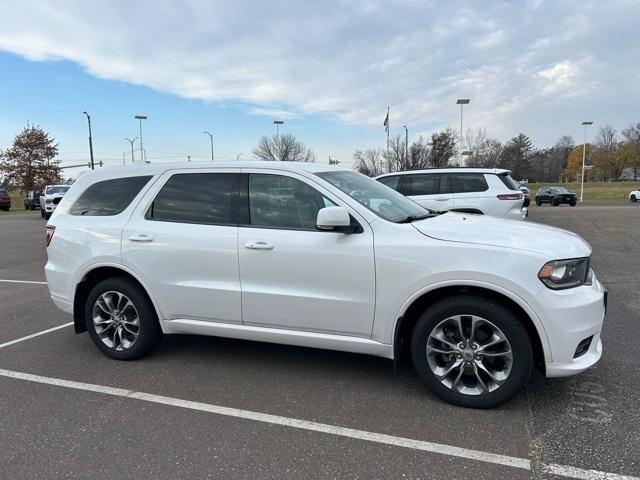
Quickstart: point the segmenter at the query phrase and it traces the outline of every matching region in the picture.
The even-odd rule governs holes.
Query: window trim
[[[187,170],[172,170],[165,172],[166,179],[162,181],[158,188],[151,194],[151,198],[149,203],[143,210],[143,217],[146,221],[192,225],[222,226],[227,227],[239,227],[239,204],[241,188],[241,178],[242,173],[238,171],[231,171],[220,169],[220,171],[212,170],[197,170],[193,171]],[[237,221],[233,223],[194,221],[159,219],[151,217],[155,201],[157,197],[170,180],[175,176],[180,175],[196,174],[200,175],[217,174],[233,175],[236,180],[236,188],[235,215],[233,215]]]

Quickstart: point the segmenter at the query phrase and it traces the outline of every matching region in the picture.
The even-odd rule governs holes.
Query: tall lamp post
[[[134,137],[134,139],[132,139],[126,138],[125,140],[129,142],[131,147],[131,159],[133,164],[134,162],[134,144],[138,137]]]
[[[279,126],[284,124],[284,121],[280,120],[274,120],[273,123],[274,124],[276,125],[277,133],[278,138],[279,136]]]
[[[207,131],[202,132],[210,137],[211,155],[211,160],[214,161],[214,151],[213,138],[213,134]]]
[[[582,124],[584,127],[584,132],[583,155],[582,161],[581,190],[580,201],[582,204],[583,200],[584,180],[585,170],[586,148],[587,126],[594,124],[592,121],[583,121]]]
[[[457,99],[456,104],[460,104],[460,137],[459,158],[460,166],[462,163],[462,159],[463,137],[463,105],[468,104],[470,103],[470,99],[466,99],[460,98],[461,99]]]
[[[407,167],[408,161],[409,150],[408,145],[408,129],[406,125],[402,125],[405,130],[405,168]]]
[[[85,110],[82,114],[86,115],[88,122],[89,137],[90,157],[90,162],[91,168],[93,171],[95,167],[94,163],[94,160],[92,142],[92,138],[91,123],[90,116]]]
[[[139,120],[139,129],[140,147],[141,159],[146,162],[146,161],[143,148],[142,125],[142,120],[146,120],[148,117],[144,115],[136,115],[134,118]]]

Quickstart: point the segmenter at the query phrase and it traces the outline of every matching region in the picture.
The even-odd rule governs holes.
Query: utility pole
[[[143,147],[142,126],[142,120],[146,120],[148,117],[144,115],[136,115],[134,118],[139,120],[139,129],[140,147],[141,159],[146,162],[145,152],[144,151]]]
[[[340,161],[336,159],[332,159],[330,155],[329,156],[329,165],[337,165],[341,163]]]
[[[214,160],[214,149],[213,138],[213,134],[207,131],[202,132],[210,137],[211,153],[211,157],[212,163]]]
[[[408,140],[408,130],[406,125],[404,125],[405,133],[405,169],[408,165],[408,157],[409,153]]]
[[[191,155],[187,155],[187,158],[190,163],[191,160]]]
[[[90,115],[85,111],[82,113],[85,114],[87,118],[88,122],[89,136],[90,158],[91,169],[94,170],[95,166],[94,163],[94,159],[92,143],[92,137],[91,124]]]
[[[284,124],[284,121],[280,120],[274,120],[273,123],[274,124],[276,125],[277,133],[277,137],[279,137],[279,126]]]
[[[581,190],[580,201],[582,204],[583,200],[584,180],[585,169],[586,147],[587,130],[587,126],[594,124],[592,121],[583,121],[582,124],[584,127],[584,135],[583,152],[582,165],[581,186]]]
[[[460,105],[460,135],[459,158],[459,166],[462,166],[462,162],[463,140],[463,105],[470,103],[470,99],[464,99],[460,98],[462,99],[457,99],[456,103]]]
[[[131,160],[133,164],[134,162],[134,144],[138,137],[136,137],[132,140],[128,138],[124,139],[129,142],[131,147]]]

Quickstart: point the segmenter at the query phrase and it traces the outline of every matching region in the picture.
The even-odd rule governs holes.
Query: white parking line
[[[47,285],[45,284],[48,282],[42,281],[34,281],[18,280],[4,279],[0,279],[0,282],[7,283],[31,284]]]
[[[2,348],[31,339],[60,329],[70,326],[74,324],[74,322],[70,322],[65,324],[54,327],[38,332],[16,339],[0,344],[0,348]]]
[[[257,412],[180,399],[113,387],[84,383],[14,371],[0,369],[0,376],[43,384],[139,400],[153,403],[249,420],[361,440],[472,460],[526,470],[531,470],[532,466],[529,459],[502,455],[470,449],[377,433]],[[612,480],[640,480],[639,478],[555,464],[541,464],[540,468],[556,475],[583,480],[605,479]]]

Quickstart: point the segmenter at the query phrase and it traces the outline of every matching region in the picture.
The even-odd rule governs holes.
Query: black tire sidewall
[[[411,350],[414,367],[421,378],[432,392],[445,401],[456,405],[474,408],[491,408],[501,405],[519,393],[531,374],[533,363],[533,353],[528,334],[514,313],[502,305],[488,298],[460,296],[441,301],[428,308],[419,319],[414,329],[411,344]],[[510,343],[513,354],[513,364],[509,378],[497,391],[475,396],[461,394],[450,389],[441,383],[432,372],[427,362],[426,347],[428,335],[440,322],[451,316],[462,314],[473,314],[484,318],[495,324],[505,335]]]
[[[137,284],[125,277],[115,277],[103,281],[96,285],[88,295],[85,305],[85,323],[90,336],[94,343],[105,355],[118,360],[133,360],[141,358],[151,352],[157,345],[162,335],[155,309],[146,294]],[[117,351],[104,344],[95,331],[92,318],[92,310],[96,300],[100,295],[108,291],[117,291],[127,296],[134,305],[138,313],[140,325],[140,330],[138,338],[132,347],[123,351]]]

